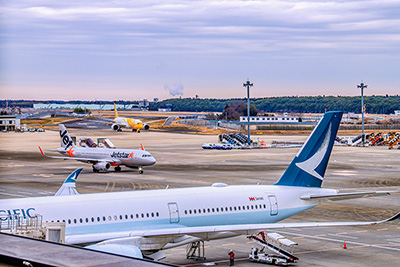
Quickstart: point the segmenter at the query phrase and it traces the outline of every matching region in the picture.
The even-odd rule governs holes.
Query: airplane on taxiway
[[[122,131],[122,128],[125,128],[132,129],[133,132],[137,132],[136,131],[140,133],[141,130],[149,130],[150,128],[149,123],[155,122],[153,121],[147,123],[143,123],[141,120],[132,118],[120,117],[119,117],[117,109],[115,103],[114,104],[114,115],[115,117],[112,124],[111,129],[115,130],[116,131]]]
[[[87,248],[136,257],[146,256],[155,259],[161,259],[163,255],[162,250],[202,240],[206,241],[242,235],[249,235],[275,229],[307,227],[371,225],[395,220],[400,217],[400,213],[390,218],[378,221],[328,222],[312,222],[294,223],[278,222],[284,219],[316,206],[325,200],[338,200],[390,194],[390,191],[379,191],[342,193],[334,189],[326,189],[321,187],[341,118],[343,112],[327,112],[276,184],[272,185],[227,185],[219,182],[208,187],[202,187],[99,193],[78,195],[74,188],[79,169],[71,174],[71,179],[58,196],[5,199],[0,200],[0,218],[2,223],[14,216],[30,217],[34,214],[41,214],[44,222],[66,222],[66,244],[90,244]],[[70,138],[61,130],[65,148],[70,147]]]
[[[83,162],[92,164],[93,172],[108,171],[114,166],[115,171],[120,171],[122,165],[131,168],[137,168],[142,175],[143,171],[143,166],[149,166],[155,164],[156,162],[155,158],[148,152],[144,150],[143,145],[141,149],[129,149],[103,148],[81,147],[76,146],[65,127],[63,124],[59,124],[61,143],[61,147],[56,150],[66,156],[47,156],[39,146],[39,148],[43,156],[54,158],[69,159],[74,159]]]

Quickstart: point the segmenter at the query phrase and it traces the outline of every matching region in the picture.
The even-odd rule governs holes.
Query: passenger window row
[[[113,221],[122,220],[126,220],[141,219],[159,217],[159,212],[153,212],[149,213],[145,213],[137,214],[134,217],[134,214],[130,214],[129,217],[126,213],[123,217],[123,215],[116,216],[118,215],[111,216],[107,216],[86,218],[74,219],[62,220],[62,222],[69,224],[87,223],[92,222],[101,222],[110,221],[115,220]],[[55,221],[60,223],[60,220]],[[53,220],[50,222],[54,222]]]
[[[266,204],[261,204],[257,205],[249,205],[225,207],[210,208],[196,209],[192,209],[186,210],[183,212],[187,215],[194,214],[202,214],[219,212],[219,213],[223,212],[236,211],[242,211],[258,209],[265,209],[267,208]]]

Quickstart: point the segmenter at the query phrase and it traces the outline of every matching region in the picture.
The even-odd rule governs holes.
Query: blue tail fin
[[[323,117],[311,134],[301,149],[294,158],[285,172],[280,179],[275,185],[308,187],[321,187],[334,142],[342,116],[343,112],[334,112],[326,112]]]
[[[62,185],[59,189],[55,194],[55,196],[73,195],[77,195],[79,194],[76,189],[75,186],[76,180],[78,176],[82,170],[82,168],[78,168],[67,177]]]

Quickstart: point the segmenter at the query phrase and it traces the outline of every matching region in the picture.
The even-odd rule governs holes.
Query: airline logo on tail
[[[69,175],[65,181],[64,184],[67,183],[75,183],[77,179],[78,176],[82,170],[82,168],[80,168],[76,170]]]
[[[323,117],[313,131],[303,146],[297,154],[281,178],[276,184],[277,185],[308,187],[321,187],[333,145],[339,126],[342,115],[342,112],[337,112],[333,111],[325,113]]]
[[[331,122],[325,136],[325,138],[321,145],[321,146],[315,154],[305,161],[296,163],[296,166],[300,168],[300,169],[321,180],[323,180],[323,177],[317,172],[316,171],[317,168],[321,163],[325,156],[328,149],[328,147],[331,135],[331,129],[332,127]]]
[[[74,151],[73,149],[75,145],[68,133],[64,125],[63,124],[59,124],[60,133],[61,141],[61,145],[67,152],[70,157],[73,157],[73,153]]]

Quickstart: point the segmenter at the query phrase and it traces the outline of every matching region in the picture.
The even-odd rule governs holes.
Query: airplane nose
[[[156,163],[156,159],[154,157],[150,157],[148,158],[149,164],[150,165],[152,165]]]

